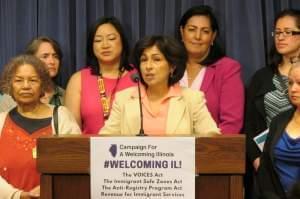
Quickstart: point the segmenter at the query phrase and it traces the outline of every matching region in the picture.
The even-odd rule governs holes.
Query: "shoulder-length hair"
[[[57,55],[60,62],[60,65],[62,60],[63,54],[61,48],[58,42],[57,41],[46,36],[40,36],[31,40],[27,45],[25,49],[25,54],[35,55],[37,52],[39,48],[42,43],[48,43],[52,46],[54,50]]]
[[[155,46],[157,47],[164,56],[170,65],[174,70],[172,76],[170,76],[168,80],[168,84],[169,86],[173,85],[178,82],[183,76],[185,71],[187,59],[187,54],[185,49],[183,45],[174,38],[169,36],[166,36],[154,35],[152,36],[147,36],[139,40],[136,44],[132,52],[132,62],[136,68],[141,78],[141,83],[142,81],[143,85],[148,86],[147,85],[143,79],[141,74],[140,63],[140,59],[145,49]]]
[[[192,7],[185,12],[181,18],[179,24],[177,31],[177,36],[181,42],[182,40],[181,34],[180,32],[180,28],[184,28],[190,18],[194,16],[205,16],[209,19],[211,26],[212,31],[216,34],[216,38],[213,45],[210,48],[208,55],[205,59],[200,62],[200,64],[206,66],[214,63],[220,59],[221,58],[225,56],[225,54],[223,50],[219,44],[218,44],[217,40],[219,33],[219,28],[217,20],[210,6],[204,5],[199,5],[201,6],[196,6]]]
[[[49,43],[52,47],[57,55],[59,61],[58,72],[56,76],[52,78],[54,82],[56,85],[59,81],[59,76],[61,72],[61,67],[63,55],[61,48],[58,42],[55,40],[49,37],[45,36],[38,36],[40,37],[33,38],[27,45],[24,52],[25,54],[34,55],[36,54],[39,48],[42,43]]]
[[[94,53],[93,45],[96,32],[99,27],[100,26],[104,24],[111,24],[116,29],[120,36],[122,44],[122,48],[120,64],[119,69],[120,71],[127,70],[131,70],[132,68],[129,64],[128,60],[129,52],[129,46],[125,33],[121,24],[117,18],[112,16],[113,17],[102,17],[97,20],[91,27],[88,34],[87,47],[87,66],[91,68],[93,76],[94,75],[99,75],[100,71],[99,70],[99,64],[97,59]]]
[[[39,59],[33,55],[26,54],[22,54],[13,58],[5,65],[1,75],[0,84],[0,90],[12,96],[13,90],[12,84],[14,76],[15,76],[16,72],[20,66],[27,64],[32,66],[38,75],[41,81],[41,94],[43,95],[48,91],[53,89],[53,82],[44,63]]]

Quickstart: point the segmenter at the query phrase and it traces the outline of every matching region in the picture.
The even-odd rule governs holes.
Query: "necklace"
[[[114,88],[113,88],[110,96],[108,96],[106,92],[104,80],[102,75],[100,71],[100,73],[97,80],[98,84],[98,87],[100,96],[100,100],[103,110],[103,116],[105,120],[107,120],[109,116],[111,107],[111,99],[114,97],[116,90],[118,84],[120,79],[123,72],[121,71],[119,71],[117,80],[115,85]]]

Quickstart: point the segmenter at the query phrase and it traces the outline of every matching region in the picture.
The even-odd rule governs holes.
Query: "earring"
[[[172,80],[173,76],[173,72],[170,73],[170,77]]]
[[[174,70],[173,68],[170,72],[170,79],[174,78],[173,77]],[[174,68],[175,68],[175,67],[174,66]]]
[[[212,42],[211,45],[212,47],[214,44],[214,42]]]

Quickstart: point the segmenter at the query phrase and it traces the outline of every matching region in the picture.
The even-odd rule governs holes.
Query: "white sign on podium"
[[[122,199],[126,198],[135,199],[183,199],[187,198],[191,199],[195,198],[195,137],[93,137],[91,140],[91,169],[90,173],[91,181],[91,199]]]

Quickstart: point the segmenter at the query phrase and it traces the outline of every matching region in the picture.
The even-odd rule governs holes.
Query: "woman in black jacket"
[[[289,110],[292,106],[289,101],[287,94],[287,76],[291,66],[289,61],[290,57],[298,55],[298,53],[300,46],[300,35],[298,34],[300,30],[300,10],[289,9],[283,11],[278,14],[275,20],[273,36],[274,38],[274,47],[271,53],[271,64],[257,71],[254,75],[247,90],[246,104],[245,123],[244,132],[246,133],[247,141],[247,175],[245,183],[246,195],[248,196],[253,193],[252,184],[252,177],[256,175],[256,171],[260,164],[260,160],[261,152],[253,140],[253,138],[269,128],[270,123],[273,117],[284,111]]]
[[[269,132],[265,143],[263,152],[261,156],[261,163],[258,169],[257,175],[259,191],[261,194],[270,193],[276,194],[281,198],[287,198],[287,194],[298,180],[300,182],[300,56],[297,62],[290,70],[288,77],[288,95],[291,102],[294,106],[292,109],[281,113],[273,119],[270,125]]]

